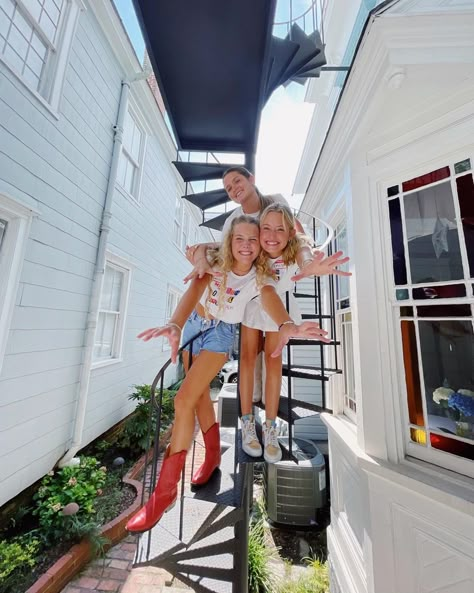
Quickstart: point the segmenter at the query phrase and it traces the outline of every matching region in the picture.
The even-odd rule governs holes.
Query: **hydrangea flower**
[[[450,396],[455,393],[452,389],[444,387],[438,387],[433,393],[433,401],[438,404],[445,400],[449,400]]]
[[[474,416],[474,397],[461,392],[461,391],[465,392],[470,390],[461,390],[456,393],[454,393],[449,397],[448,404],[449,407],[457,410],[464,416]]]

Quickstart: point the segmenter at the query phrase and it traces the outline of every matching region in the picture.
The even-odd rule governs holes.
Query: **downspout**
[[[99,240],[87,321],[83,359],[79,380],[77,405],[72,442],[68,450],[58,462],[59,467],[78,464],[80,460],[74,456],[81,449],[90,381],[94,342],[97,325],[99,305],[103,279],[105,271],[106,251],[110,229],[110,223],[112,216],[112,206],[115,189],[119,159],[122,150],[124,122],[127,113],[131,83],[148,77],[150,73],[148,70],[137,75],[132,81],[124,80],[122,84],[117,120],[114,126],[114,142],[110,169],[100,229]]]

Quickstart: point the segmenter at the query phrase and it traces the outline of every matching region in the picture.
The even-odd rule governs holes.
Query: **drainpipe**
[[[98,247],[88,314],[83,357],[78,390],[78,400],[72,442],[68,450],[58,463],[59,467],[70,465],[77,465],[80,461],[75,456],[82,446],[82,440],[90,381],[94,342],[98,318],[98,312],[103,279],[105,271],[106,251],[110,229],[110,223],[112,216],[112,206],[115,189],[119,159],[121,152],[123,140],[123,129],[128,107],[130,87],[133,82],[148,78],[151,71],[147,70],[140,73],[131,81],[122,81],[121,93],[117,118],[114,128],[114,141],[110,170],[101,222]]]

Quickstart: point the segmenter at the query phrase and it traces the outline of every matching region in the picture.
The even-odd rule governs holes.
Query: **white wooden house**
[[[328,537],[332,572],[332,590],[347,593],[471,593],[474,589],[474,413],[469,413],[470,392],[464,392],[466,408],[462,418],[453,406],[452,392],[474,391],[474,4],[472,0],[392,0],[383,2],[343,0],[329,3],[325,23],[328,63],[338,65],[353,61],[349,73],[326,74],[309,85],[307,99],[317,104],[294,191],[307,191],[301,209],[329,221],[336,230],[335,244],[349,253],[353,275],[348,283],[340,282],[336,299],[345,376],[331,386],[335,414],[322,417],[328,427],[331,469],[331,523]]]
[[[171,163],[176,157],[176,147],[167,128],[154,85],[146,78],[111,0],[0,0],[0,506],[44,475],[62,458],[65,462],[82,447],[129,414],[133,408],[127,397],[134,384],[149,383],[170,354],[161,340],[146,345],[135,338],[139,330],[164,323],[184,290],[182,279],[190,268],[184,257],[185,244],[212,239],[208,231],[199,228],[200,212],[181,198],[185,186]]]

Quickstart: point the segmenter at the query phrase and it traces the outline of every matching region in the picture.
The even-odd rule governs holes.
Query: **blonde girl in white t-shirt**
[[[264,387],[266,420],[263,428],[263,454],[266,461],[272,463],[280,460],[282,455],[277,438],[276,416],[278,411],[282,376],[282,352],[276,353],[281,342],[279,332],[284,326],[276,323],[262,308],[262,300],[273,287],[268,283],[262,288],[261,295],[248,303],[242,321],[240,359],[240,393],[243,439],[243,449],[249,455],[257,457],[262,456],[262,449],[255,430],[255,420],[252,414],[252,399],[254,391],[254,374],[256,362],[261,347],[262,333],[265,335],[264,352],[266,375]],[[301,317],[296,301],[291,292],[295,280],[309,276],[330,274],[351,275],[347,272],[336,270],[335,266],[346,263],[350,258],[341,258],[342,252],[338,252],[332,256],[325,258],[323,253],[313,253],[309,246],[309,239],[297,234],[295,219],[290,209],[284,204],[275,203],[268,206],[260,215],[260,244],[267,256],[273,279],[273,286],[283,303],[289,298],[289,319],[281,322],[286,325],[301,323]],[[321,341],[329,341],[324,337],[320,337]],[[298,267],[302,272],[297,275]]]
[[[137,336],[145,341],[161,336],[167,337],[171,346],[171,360],[176,361],[183,326],[183,342],[188,341],[201,331],[205,331],[192,345],[193,362],[189,365],[189,352],[182,353],[186,376],[174,399],[175,416],[171,440],[162,465],[157,485],[147,504],[131,518],[126,527],[130,532],[141,532],[151,529],[174,503],[177,496],[177,487],[188,450],[192,441],[196,414],[203,434],[206,450],[205,462],[192,477],[192,483],[197,486],[206,483],[220,462],[220,439],[213,406],[209,396],[209,384],[227,359],[234,339],[235,322],[241,320],[246,302],[258,294],[260,287],[268,277],[266,257],[261,253],[258,222],[251,217],[242,216],[235,219],[213,264],[218,267],[220,275],[193,279],[191,285],[183,296],[170,320],[165,326],[146,330]],[[293,335],[312,337],[326,335],[315,323],[307,322],[298,326],[284,325],[279,333],[283,345]],[[289,318],[274,290],[270,288],[262,299],[262,303],[271,316],[279,323]]]

